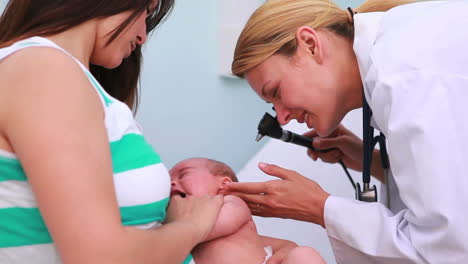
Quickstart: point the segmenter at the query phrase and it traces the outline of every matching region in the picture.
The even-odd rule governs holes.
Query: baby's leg
[[[284,258],[281,264],[325,264],[324,260],[316,250],[310,247],[307,247],[303,246],[301,247],[297,247],[291,250],[289,254]]]

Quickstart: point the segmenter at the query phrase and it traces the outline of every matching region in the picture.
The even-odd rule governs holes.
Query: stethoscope
[[[364,151],[363,162],[362,181],[363,181],[362,191],[359,183],[355,183],[342,160],[339,161],[349,180],[355,191],[355,196],[357,200],[365,202],[377,202],[377,190],[375,185],[370,186],[372,157],[373,151],[377,143],[379,143],[382,166],[385,171],[389,168],[389,162],[386,148],[385,137],[381,132],[379,136],[374,137],[374,129],[370,123],[372,115],[372,111],[368,104],[364,94],[363,95],[363,153]],[[292,132],[287,130],[282,129],[276,117],[274,117],[268,113],[265,113],[258,126],[258,134],[256,140],[258,142],[265,136],[267,136],[287,142],[303,146],[311,149],[316,152],[327,152],[333,149],[326,149],[318,150],[313,147],[313,138],[309,138]]]

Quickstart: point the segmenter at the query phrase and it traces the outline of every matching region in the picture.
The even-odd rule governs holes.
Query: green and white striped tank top
[[[165,220],[170,191],[170,178],[167,170],[159,156],[148,143],[145,139],[128,106],[109,95],[101,86],[91,74],[78,60],[74,58],[98,93],[105,111],[105,125],[107,132],[112,159],[114,183],[121,216],[121,224],[141,228],[152,228],[158,226]],[[51,237],[43,221],[26,175],[20,162],[14,154],[0,149],[0,263],[15,263],[56,264],[61,263]],[[33,37],[18,42],[8,47],[0,49],[0,61],[15,52],[28,47],[41,46],[53,47],[71,55],[48,39],[39,37]],[[194,263],[190,255],[184,263]]]

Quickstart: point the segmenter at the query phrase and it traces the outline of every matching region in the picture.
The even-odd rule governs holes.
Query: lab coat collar
[[[354,16],[354,20],[355,34],[353,48],[355,52],[357,59],[359,67],[362,82],[364,83],[368,75],[371,65],[371,57],[370,59],[371,52],[377,37],[381,22],[384,12],[371,12],[369,13],[359,13]],[[374,87],[364,87],[365,91],[366,99],[370,102],[371,89]]]
[[[364,95],[368,103],[370,103],[372,95],[373,85],[365,85],[372,65],[371,56],[372,49],[377,38],[382,18],[385,13],[383,12],[371,12],[369,13],[359,13],[354,16],[354,23],[355,33],[353,46],[359,67],[360,74],[364,89]],[[373,117],[370,125],[380,130]]]

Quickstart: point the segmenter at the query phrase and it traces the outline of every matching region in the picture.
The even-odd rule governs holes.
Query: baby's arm
[[[265,246],[272,246],[273,256],[269,259],[268,263],[276,264],[277,263],[281,263],[286,256],[290,253],[292,249],[293,249],[299,246],[298,245],[292,241],[274,238],[271,237],[261,236]]]
[[[224,197],[224,203],[219,213],[215,226],[211,232],[208,237],[204,242],[206,242],[214,239],[232,234],[239,230],[240,228],[252,219],[250,211],[246,203],[238,197],[233,195],[229,195]]]

